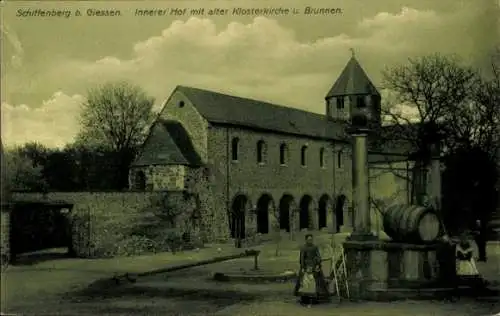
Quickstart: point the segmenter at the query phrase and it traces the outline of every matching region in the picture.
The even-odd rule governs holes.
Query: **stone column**
[[[440,209],[441,205],[441,165],[439,157],[440,157],[440,151],[438,145],[434,145],[430,148],[432,148],[432,158],[430,166],[428,172],[428,179],[426,188],[427,192],[426,192],[429,199],[429,205],[436,209]]]
[[[352,138],[352,183],[353,197],[352,201],[353,205],[353,222],[354,224],[353,231],[350,237],[351,240],[372,240],[377,238],[371,233],[371,224],[369,199],[370,195],[369,190],[368,149],[367,151],[367,138],[369,131],[367,124],[367,120],[366,116],[362,114],[358,114],[352,118],[352,125],[348,131]]]

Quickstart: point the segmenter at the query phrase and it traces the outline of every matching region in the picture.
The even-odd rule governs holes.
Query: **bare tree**
[[[495,160],[498,155],[498,151],[500,148],[500,47],[497,47],[495,53],[492,55],[490,73],[482,75],[472,91],[472,99],[470,103],[457,107],[455,111],[449,111],[449,116],[446,121],[449,122],[451,132],[448,138],[448,147],[476,148],[480,148],[490,155],[491,160]]]
[[[143,140],[146,132],[153,119],[152,107],[154,103],[154,99],[150,97],[140,88],[125,82],[112,82],[89,90],[80,119],[81,129],[76,142],[92,145],[104,146],[116,151],[121,152],[139,145]]]
[[[433,145],[439,144],[449,134],[453,127],[446,125],[451,113],[457,113],[456,109],[467,107],[472,99],[472,92],[476,88],[479,81],[477,73],[473,68],[461,64],[460,60],[454,56],[445,56],[438,54],[434,54],[409,60],[406,64],[398,65],[383,72],[384,80],[384,88],[392,92],[392,99],[389,104],[385,104],[382,112],[389,120],[392,126],[383,130],[383,141],[405,142],[415,148],[413,158],[415,162],[413,173],[413,197],[416,203],[422,203],[425,193],[426,176],[424,171],[430,164],[434,151]],[[414,117],[409,117],[405,111],[398,111],[398,107],[413,111]]]

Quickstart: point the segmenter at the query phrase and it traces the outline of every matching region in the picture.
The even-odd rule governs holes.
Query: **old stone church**
[[[351,227],[351,146],[345,128],[353,114],[359,111],[366,113],[373,127],[381,127],[381,96],[353,55],[325,97],[325,115],[318,114],[255,100],[184,86],[177,86],[166,102],[130,171],[130,189],[165,191],[167,196],[171,192],[184,192],[186,197],[195,197],[194,201],[186,201],[186,210],[194,203],[202,215],[209,218],[204,227],[219,237],[249,236],[256,233],[264,235],[279,231],[322,230],[336,232]],[[400,148],[391,151],[384,147],[384,151],[371,148],[369,155],[371,166],[371,194],[395,198],[407,203],[408,185],[393,174],[395,170],[408,171],[407,153]]]

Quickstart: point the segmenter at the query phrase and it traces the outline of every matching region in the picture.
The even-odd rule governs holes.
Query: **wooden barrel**
[[[395,204],[382,211],[383,215],[383,227],[388,236],[392,238],[392,240],[400,242],[417,243],[428,243],[436,241],[441,236],[441,227],[439,219],[436,213],[433,209],[414,205],[409,205]]]

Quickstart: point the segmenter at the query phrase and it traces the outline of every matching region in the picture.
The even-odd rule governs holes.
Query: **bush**
[[[132,235],[120,241],[116,244],[115,249],[113,255],[120,256],[134,256],[141,255],[145,253],[154,253],[158,252],[158,246],[156,242],[144,236]]]
[[[165,243],[170,251],[173,253],[183,250],[183,247],[184,243],[182,239],[182,233],[177,229],[170,229],[167,233],[165,239]]]

